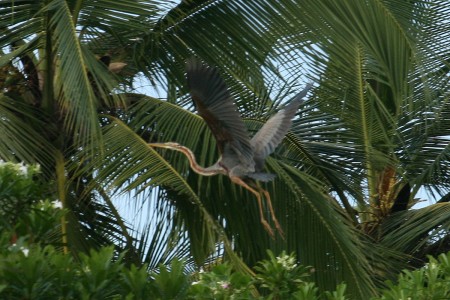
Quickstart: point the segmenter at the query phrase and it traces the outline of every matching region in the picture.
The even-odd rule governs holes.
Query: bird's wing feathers
[[[234,152],[239,158],[241,163],[253,165],[253,152],[248,133],[231,95],[228,90],[226,85],[215,68],[212,68],[194,59],[190,59],[187,63],[187,80],[191,95],[199,114],[206,122],[215,137],[220,153],[224,152],[225,146]]]
[[[251,144],[254,150],[254,157],[256,164],[256,171],[262,170],[265,158],[272,153],[282,140],[291,126],[293,117],[294,117],[297,110],[302,101],[301,99],[305,96],[311,87],[309,83],[300,93],[296,95],[292,101],[284,108],[277,113],[267,121],[251,140]]]

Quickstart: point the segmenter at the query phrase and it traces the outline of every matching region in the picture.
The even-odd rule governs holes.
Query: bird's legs
[[[261,222],[266,230],[273,239],[274,235],[273,230],[265,219],[263,209],[261,196],[261,192],[264,193],[272,218],[279,233],[284,239],[284,234],[275,216],[271,202],[269,193],[263,189],[257,186],[258,191],[245,182],[241,178],[234,176],[230,177],[233,182],[243,187],[253,193],[257,198],[259,209]]]
[[[261,222],[266,230],[272,238],[274,237],[274,233],[272,229],[264,217],[262,206],[262,202],[260,193],[251,187],[240,178],[238,177],[234,176],[230,177],[233,182],[243,187],[253,193],[257,198],[258,203],[259,207],[260,217]]]
[[[272,206],[271,199],[269,192],[258,186],[257,186],[259,191],[263,193],[266,199],[266,202],[268,206],[271,216],[277,230],[282,238],[284,239],[284,233],[277,219]]]

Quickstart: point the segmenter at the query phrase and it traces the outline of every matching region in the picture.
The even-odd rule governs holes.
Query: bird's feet
[[[275,224],[275,227],[279,234],[284,241],[285,238],[284,233],[278,221],[275,216],[276,215],[272,215],[272,218]]]
[[[264,228],[269,234],[272,239],[276,238],[275,237],[275,235],[274,231],[265,218],[261,218],[261,222],[264,227]],[[282,229],[278,221],[275,216],[272,216],[272,218],[275,224],[275,227],[278,233],[283,240],[285,239],[283,230]]]
[[[270,225],[268,223],[263,217],[261,220],[261,222],[264,227],[264,228],[269,234],[272,239],[274,239],[274,232]]]

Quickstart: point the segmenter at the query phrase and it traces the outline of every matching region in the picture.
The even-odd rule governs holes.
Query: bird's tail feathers
[[[275,174],[269,173],[250,173],[252,174],[248,174],[247,176],[255,180],[261,181],[264,182],[272,181],[276,176]]]

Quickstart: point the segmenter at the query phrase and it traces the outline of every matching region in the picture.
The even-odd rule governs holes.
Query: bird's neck
[[[178,146],[180,147],[176,150],[185,154],[189,161],[190,165],[191,168],[197,173],[204,176],[211,176],[219,174],[227,174],[227,171],[221,166],[217,163],[209,167],[205,168],[199,165],[196,160],[195,156],[192,151],[188,148],[184,146]]]

